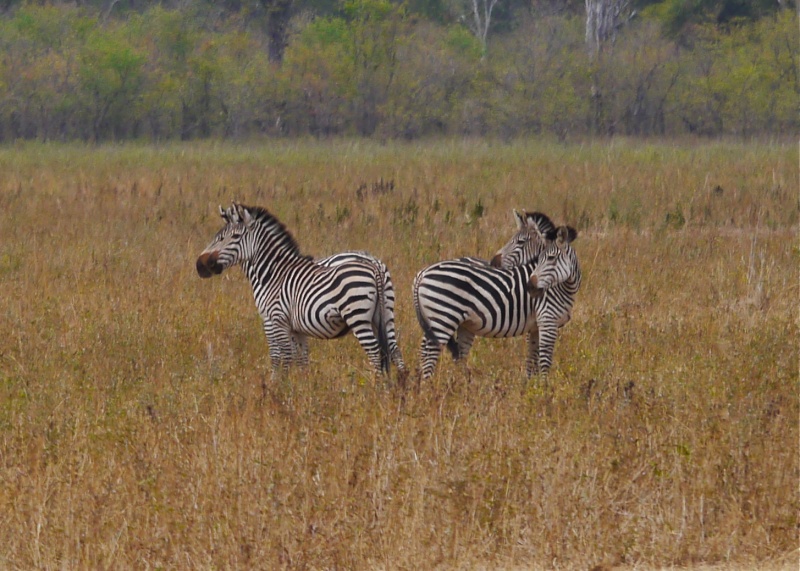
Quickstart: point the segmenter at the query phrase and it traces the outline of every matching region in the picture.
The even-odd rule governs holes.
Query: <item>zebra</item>
[[[401,375],[406,375],[407,369],[397,340],[398,336],[396,330],[394,317],[395,295],[390,273],[387,267],[381,260],[365,251],[348,251],[331,255],[314,261],[318,264],[325,267],[337,266],[347,262],[355,261],[374,265],[383,279],[385,322],[390,358]],[[301,357],[303,362],[307,363],[308,359],[307,354]]]
[[[228,210],[218,209],[225,224],[196,260],[196,269],[200,277],[209,278],[239,263],[252,285],[256,305],[263,322],[263,328],[268,342],[273,378],[296,363],[302,364],[307,357],[307,338],[333,339],[352,331],[367,354],[374,369],[379,373],[389,373],[390,353],[386,323],[385,279],[376,264],[353,258],[328,267],[315,262],[311,257],[302,255],[294,238],[282,223],[266,209],[234,203]]]
[[[547,236],[555,236],[556,226],[548,216],[540,212],[528,212],[524,210],[520,213],[514,208],[512,212],[517,227],[516,231],[505,245],[501,247],[489,261],[474,257],[462,257],[458,260],[480,265],[507,269],[537,261],[540,254],[544,251],[548,243]],[[471,342],[460,348],[455,338],[453,336],[447,343],[448,349],[455,360],[466,358],[471,346]],[[424,336],[421,343],[425,343]]]
[[[538,262],[529,280],[528,291],[537,302],[536,317],[538,336],[531,331],[528,341],[529,350],[526,365],[528,374],[541,372],[546,375],[552,365],[553,351],[558,329],[569,323],[576,294],[581,285],[582,274],[576,253],[571,244],[577,237],[577,232],[573,227],[564,226],[557,228],[556,237],[541,254]]]
[[[423,269],[416,275],[413,286],[413,298],[416,315],[424,334],[421,344],[420,361],[422,379],[429,379],[433,374],[443,345],[447,344],[456,361],[467,357],[476,336],[503,338],[528,334],[528,353],[526,361],[526,373],[529,378],[535,373],[546,376],[552,364],[552,356],[557,329],[568,321],[575,295],[580,283],[580,269],[574,256],[577,283],[554,282],[545,274],[531,282],[536,269],[543,260],[540,254],[522,264],[505,269],[461,260],[442,261]],[[570,244],[577,236],[577,230],[568,226],[554,227],[546,234],[539,234],[538,239],[542,242],[534,248],[548,253],[554,247],[568,248],[574,254]],[[535,221],[531,229],[538,231]]]

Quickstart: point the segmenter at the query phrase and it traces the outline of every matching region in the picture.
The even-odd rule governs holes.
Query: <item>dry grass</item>
[[[778,145],[622,143],[576,146],[469,143],[377,147],[362,143],[288,143],[255,147],[224,145],[85,148],[29,145],[0,151],[0,271],[5,335],[0,338],[0,568],[528,569],[653,568],[721,563],[723,569],[795,566],[798,528],[798,173],[796,148]],[[575,244],[585,273],[573,318],[557,342],[551,394],[537,383],[523,384],[523,340],[477,341],[466,372],[444,357],[432,383],[404,396],[371,378],[366,357],[352,338],[311,344],[311,367],[269,384],[267,348],[246,281],[239,270],[207,282],[195,276],[194,259],[220,225],[215,206],[235,199],[267,206],[287,223],[306,252],[319,255],[347,249],[368,249],[389,264],[396,282],[401,346],[413,367],[419,334],[409,299],[414,272],[437,259],[467,254],[490,256],[512,229],[511,208],[539,209],[583,232]],[[381,178],[395,182],[391,192],[370,191]]]

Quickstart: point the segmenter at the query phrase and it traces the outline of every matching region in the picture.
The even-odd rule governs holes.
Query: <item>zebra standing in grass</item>
[[[536,319],[538,336],[531,332],[528,339],[529,351],[526,366],[529,373],[540,371],[546,375],[552,365],[553,352],[558,328],[563,327],[570,319],[575,297],[583,279],[577,256],[571,244],[577,237],[577,231],[570,227],[562,226],[557,229],[556,238],[542,253],[529,281],[529,292],[536,301]]]
[[[265,209],[235,204],[225,211],[220,206],[220,214],[226,223],[197,259],[196,268],[200,277],[207,278],[239,263],[252,284],[256,305],[263,321],[264,332],[268,340],[273,376],[298,361],[302,362],[307,354],[307,338],[333,339],[352,331],[366,352],[373,367],[379,372],[389,372],[389,353],[385,317],[384,277],[375,264],[359,260],[343,261],[337,265],[326,267],[301,254],[297,243],[282,223]]]
[[[549,252],[553,244],[566,248],[578,234],[573,228],[564,226],[556,229],[546,216],[535,213],[529,226],[527,214],[524,219],[514,212],[518,219],[518,233],[493,259],[494,264],[502,266],[502,261],[523,260],[519,238],[520,230],[531,233],[535,237],[530,250],[537,253],[523,264],[505,269],[478,264],[468,260],[441,261],[420,271],[414,280],[413,297],[417,317],[424,334],[421,347],[422,379],[432,376],[443,345],[447,344],[456,359],[466,358],[476,335],[487,337],[513,337],[528,333],[528,356],[526,360],[527,376],[540,372],[545,375],[549,372],[557,329],[568,321],[575,294],[580,283],[580,270],[575,259],[573,282],[536,282],[539,287],[530,282],[544,250]],[[541,233],[540,226],[549,232]]]
[[[514,208],[513,215],[517,229],[507,243],[497,251],[490,261],[472,257],[463,257],[458,260],[485,266],[489,265],[493,267],[507,269],[537,261],[539,256],[548,245],[547,236],[555,236],[556,226],[545,214],[538,212],[528,212],[524,210],[520,213]],[[463,343],[461,347],[453,336],[447,343],[448,349],[455,360],[465,359],[469,353],[473,339],[466,333],[463,338]],[[425,337],[422,341],[424,348]],[[528,343],[534,342],[529,338]]]

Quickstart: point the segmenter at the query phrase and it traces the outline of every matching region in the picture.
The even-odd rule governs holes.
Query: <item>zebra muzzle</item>
[[[223,270],[222,266],[217,261],[216,256],[210,253],[203,253],[198,258],[196,264],[197,273],[202,278],[208,278],[220,274]]]
[[[538,286],[538,281],[537,277],[533,274],[526,285],[526,289],[531,296],[535,298],[541,298],[544,294],[544,289]]]

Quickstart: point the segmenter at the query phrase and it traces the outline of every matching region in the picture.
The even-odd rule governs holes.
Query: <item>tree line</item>
[[[408,0],[296,0],[151,2],[147,1],[19,2],[0,0],[0,140],[153,140],[298,136],[366,136],[384,139],[456,135],[513,137],[543,134],[563,138],[594,135],[681,136],[791,136],[800,130],[797,11],[794,0]]]

